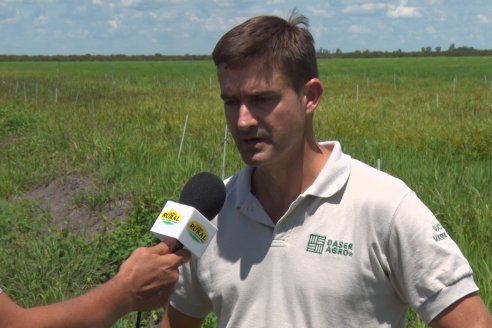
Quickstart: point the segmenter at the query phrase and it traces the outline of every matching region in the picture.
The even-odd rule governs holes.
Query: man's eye
[[[224,106],[231,107],[236,106],[238,103],[238,101],[234,99],[225,99],[223,100]]]
[[[259,96],[261,97],[256,97],[254,100],[256,104],[269,104],[273,102],[275,100],[274,97],[268,96]]]

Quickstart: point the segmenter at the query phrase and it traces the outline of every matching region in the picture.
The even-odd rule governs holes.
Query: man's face
[[[243,160],[247,165],[258,166],[271,164],[276,165],[286,165],[288,161],[295,160],[297,156],[302,156],[306,119],[304,97],[295,91],[287,80],[278,71],[268,74],[257,65],[251,64],[240,68],[230,69],[219,67],[218,73],[226,120]]]

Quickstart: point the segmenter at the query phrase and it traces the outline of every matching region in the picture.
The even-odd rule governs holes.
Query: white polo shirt
[[[194,317],[203,317],[212,311],[218,316],[218,327],[248,328],[269,327],[404,327],[408,306],[414,308],[426,323],[455,301],[478,290],[472,276],[472,270],[457,246],[430,211],[402,181],[343,154],[339,142],[324,142],[323,147],[332,148],[331,156],[313,184],[293,202],[282,218],[275,225],[251,192],[251,168],[246,168],[227,181],[227,197],[223,209],[213,222],[218,226],[218,233],[200,260],[193,257],[190,263],[182,267],[179,284],[170,304],[180,311]]]

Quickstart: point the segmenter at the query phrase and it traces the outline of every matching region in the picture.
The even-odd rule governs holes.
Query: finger
[[[191,257],[191,253],[187,250],[182,249],[174,253],[167,254],[162,256],[163,261],[167,262],[167,267],[172,269],[176,269],[183,264],[189,261]]]
[[[178,240],[174,238],[170,237],[165,237],[163,241],[162,239],[162,243],[163,243],[167,245],[170,252],[174,252],[173,251],[175,247],[178,243]]]
[[[155,245],[148,248],[150,251],[154,253],[159,255],[163,255],[171,253],[172,248],[167,244],[163,242],[159,242],[159,243]]]
[[[187,262],[191,259],[191,254],[188,250],[184,249],[183,249],[176,251],[175,254],[181,257],[181,263],[178,265],[181,265]]]

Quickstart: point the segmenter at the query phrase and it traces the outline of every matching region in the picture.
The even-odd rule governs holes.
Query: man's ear
[[[323,86],[321,82],[318,78],[313,78],[306,83],[304,87],[304,97],[306,104],[306,114],[313,114],[319,103],[321,99],[323,92]]]

